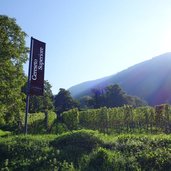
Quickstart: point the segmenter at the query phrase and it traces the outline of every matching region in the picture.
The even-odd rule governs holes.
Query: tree
[[[70,92],[62,88],[60,88],[59,92],[56,96],[55,94],[54,101],[54,103],[55,109],[58,115],[60,116],[61,113],[65,111],[67,111],[74,108],[78,107],[78,102],[72,98]]]
[[[84,96],[79,99],[80,104],[80,108],[82,109],[86,109],[91,108],[93,107],[94,103],[93,97],[86,95],[88,96]]]
[[[137,97],[127,95],[126,92],[124,92],[118,84],[113,84],[115,85],[110,85],[103,89],[94,89],[92,90],[93,94],[92,98],[94,99],[92,100],[94,108],[98,108],[106,106],[107,107],[119,107],[124,105],[130,105],[135,107],[140,106],[146,105],[146,103]]]
[[[90,101],[90,105],[92,103],[94,107],[95,108],[99,108],[105,106],[105,94],[103,89],[99,89],[96,88],[92,89],[93,97],[92,98],[94,99]]]
[[[138,97],[134,96],[131,96],[127,95],[126,98],[127,104],[132,106],[135,107],[145,106],[148,104],[146,102]]]
[[[50,84],[46,79],[44,82],[44,92],[43,96],[34,96],[36,95],[30,96],[29,107],[29,111],[30,113],[43,112],[45,115],[45,126],[48,132],[49,127],[48,129],[48,127],[49,113],[48,115],[49,110],[54,110],[53,99],[53,95],[51,89],[52,86]],[[26,94],[27,83],[22,87],[22,91]]]
[[[121,106],[125,104],[127,104],[126,98],[126,94],[121,88],[118,84],[113,84],[115,85],[111,85],[105,88],[105,93],[106,91],[105,97],[106,95],[105,99],[106,97],[106,106],[109,107],[117,107]]]
[[[2,15],[0,15],[0,117],[1,117],[5,118],[5,122],[10,123],[16,122],[20,118],[19,114],[22,109],[24,105],[23,101],[24,95],[21,91],[21,87],[22,87],[26,80],[23,69],[23,64],[26,62],[27,58],[28,49],[25,45],[25,41],[26,33],[22,31],[22,30],[17,24],[15,19]]]

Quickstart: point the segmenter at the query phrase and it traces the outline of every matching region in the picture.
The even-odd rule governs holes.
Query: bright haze
[[[45,74],[45,79],[49,81],[52,86],[52,90],[54,94],[58,93],[59,88],[63,88],[67,89],[76,84],[114,74],[135,64],[146,60],[163,53],[171,51],[171,1],[169,0],[115,0],[50,0],[31,0],[27,1],[19,0],[1,0],[0,11],[1,15],[6,15],[16,19],[18,25],[28,34],[26,41],[29,47],[31,36],[47,43]],[[24,67],[25,72],[27,75],[28,62]]]

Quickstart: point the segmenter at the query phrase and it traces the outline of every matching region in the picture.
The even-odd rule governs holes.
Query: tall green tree
[[[62,88],[61,87],[58,94],[54,96],[54,103],[55,109],[59,117],[61,113],[65,111],[67,111],[74,108],[78,107],[78,102],[72,98],[72,97],[69,91]]]
[[[125,105],[131,105],[135,107],[146,105],[146,103],[137,97],[127,95],[127,93],[123,91],[119,85],[117,84],[113,84],[115,85],[110,85],[103,89],[93,89],[93,97],[92,95],[93,100],[92,100],[94,108],[98,108],[106,106],[107,107],[119,107]]]
[[[115,85],[111,85],[105,88],[107,89],[105,89],[106,93],[105,96],[106,100],[106,106],[109,107],[117,107],[121,106],[125,104],[127,104],[126,98],[126,94],[121,88],[118,84],[113,84]]]
[[[4,118],[5,122],[10,123],[12,123],[16,121],[20,118],[19,114],[22,109],[24,106],[23,99],[24,95],[21,91],[21,87],[22,87],[26,80],[23,69],[23,64],[26,62],[27,58],[28,49],[25,44],[25,41],[26,33],[22,31],[22,30],[18,24],[17,24],[15,19],[11,18],[7,17],[9,16],[0,15],[0,118]]]

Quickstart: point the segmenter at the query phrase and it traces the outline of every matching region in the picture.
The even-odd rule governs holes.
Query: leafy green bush
[[[171,170],[171,151],[168,149],[164,149],[158,148],[154,151],[150,151],[148,150],[143,151],[138,155],[137,160],[139,163],[142,169],[147,170],[160,170],[158,171],[167,170]]]
[[[54,122],[57,118],[57,117],[56,113],[52,111],[48,111],[48,126],[50,127]]]
[[[44,157],[45,159],[50,151],[50,149],[46,147],[48,147],[48,141],[50,140],[44,140],[39,136],[40,137],[24,136],[15,136],[4,139],[1,139],[0,144],[0,153],[2,154],[0,157],[0,163],[1,169],[4,165],[4,163],[8,163],[8,167],[14,170],[23,170],[38,164]]]
[[[99,148],[88,156],[85,160],[85,156],[82,160],[81,166],[81,170],[90,171],[88,170],[94,171],[98,171],[96,170],[102,171],[118,170],[116,171],[124,170],[138,170],[139,168],[138,164],[133,156],[128,158],[124,156],[119,152],[114,151],[110,151],[106,149],[99,147],[101,148]]]
[[[73,164],[66,161],[59,161],[57,158],[59,154],[53,148],[49,146],[49,142],[53,140],[53,139],[57,137],[53,135],[49,136],[14,136],[6,138],[2,138],[0,141],[0,166],[1,170],[19,170],[23,171],[28,170],[33,170],[37,171],[42,170],[49,170],[47,171],[56,170],[75,170]]]
[[[95,110],[93,109],[89,109],[84,111],[79,112],[79,119],[80,123],[79,121],[79,126],[85,129],[87,129],[98,130],[99,128],[99,122],[97,118],[98,118],[98,111],[100,110],[96,109]]]
[[[40,112],[38,113],[29,114],[28,121],[28,132],[31,134],[43,134],[48,132],[50,127],[51,127],[56,118],[56,114],[54,112],[50,111],[48,113],[48,117],[46,122],[46,120],[45,113]]]
[[[99,132],[90,130],[77,130],[79,131],[68,132],[58,135],[28,135],[26,136],[22,135],[16,136],[12,135],[4,137],[0,137],[0,166],[1,170],[19,170],[23,171],[28,170],[45,170],[49,171],[54,170],[72,170],[70,171],[79,170],[87,171],[90,170],[121,170],[125,171],[130,170],[155,170],[153,171],[171,170],[171,135],[167,135],[163,134],[159,135],[143,134],[117,134],[113,135],[101,134]]]
[[[76,130],[78,128],[79,118],[79,112],[77,108],[73,109],[71,109],[68,111],[62,113],[62,116],[63,122],[67,127],[69,130]]]
[[[78,162],[82,155],[90,153],[92,150],[103,144],[103,142],[98,135],[98,132],[89,130],[81,130],[77,131],[69,132],[63,134],[59,136],[53,141],[51,143],[52,146],[60,150],[60,159],[62,160],[66,160],[75,164],[78,165]]]
[[[66,132],[69,131],[67,127],[64,123],[61,123],[56,120],[55,120],[52,126],[49,131],[50,133],[55,134],[61,134]]]
[[[142,170],[171,170],[171,136],[167,135],[147,135],[141,134],[143,135],[122,135],[118,136],[118,139],[111,145],[113,150],[121,152],[125,157],[134,156],[136,159],[136,161],[139,165]]]

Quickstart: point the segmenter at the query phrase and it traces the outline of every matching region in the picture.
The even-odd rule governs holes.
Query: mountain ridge
[[[74,98],[78,98],[82,96],[89,95],[91,94],[91,90],[94,88],[103,88],[109,85],[114,84],[119,84],[123,90],[127,92],[129,95],[136,96],[148,102],[149,105],[155,105],[163,103],[171,103],[171,77],[169,77],[169,73],[171,73],[171,52],[169,52],[164,54],[154,57],[153,58],[131,66],[124,70],[112,75],[95,80],[84,82],[71,87],[69,90]]]

